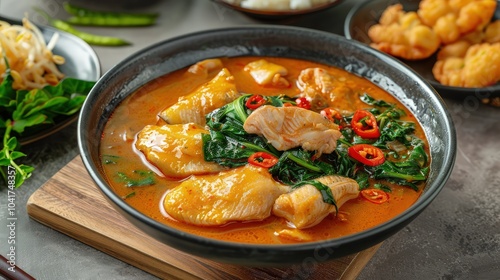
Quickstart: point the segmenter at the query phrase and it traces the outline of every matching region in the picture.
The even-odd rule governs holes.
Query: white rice
[[[336,0],[223,0],[226,2],[234,5],[238,5],[244,8],[250,9],[263,10],[274,10],[278,11],[295,10],[308,9],[318,5],[325,4]]]

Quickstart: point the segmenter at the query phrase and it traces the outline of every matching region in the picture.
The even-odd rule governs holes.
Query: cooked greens
[[[379,182],[375,183],[372,179],[381,179],[393,183],[410,187],[418,191],[418,184],[426,179],[428,172],[428,157],[422,140],[413,135],[415,128],[415,123],[401,120],[405,113],[401,108],[382,100],[376,100],[367,94],[360,96],[362,101],[371,106],[370,112],[375,116],[380,132],[380,137],[376,139],[363,139],[354,133],[350,124],[353,115],[343,116],[341,123],[342,136],[338,141],[336,151],[316,158],[314,152],[307,151],[299,147],[286,151],[278,151],[259,135],[246,133],[243,127],[244,122],[252,110],[245,107],[245,101],[251,95],[244,95],[232,102],[207,115],[206,119],[210,134],[203,135],[203,150],[206,161],[213,161],[230,168],[245,165],[249,156],[258,151],[266,152],[279,158],[278,163],[268,169],[274,178],[283,183],[296,187],[313,182],[314,179],[327,175],[337,174],[355,179],[362,190],[371,186],[389,192],[391,187]],[[373,167],[364,165],[350,157],[347,151],[349,147],[359,143],[370,144],[383,150],[386,159],[384,163]],[[264,97],[267,105],[279,107],[288,102],[284,96]],[[313,184],[322,193],[324,201],[335,205],[334,200],[330,193],[317,185]]]

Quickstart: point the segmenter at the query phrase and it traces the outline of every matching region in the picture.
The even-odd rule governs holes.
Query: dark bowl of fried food
[[[235,10],[252,17],[262,19],[267,19],[267,20],[288,18],[288,17],[305,15],[322,11],[329,9],[341,3],[343,0],[331,0],[313,1],[309,0],[293,1],[271,1],[249,0],[214,0],[216,3]]]
[[[81,112],[78,125],[79,147],[84,165],[103,194],[118,211],[142,231],[162,242],[186,253],[220,262],[252,266],[280,266],[311,260],[321,262],[356,253],[380,243],[406,226],[430,204],[447,182],[455,162],[456,144],[455,129],[443,101],[427,81],[397,60],[360,43],[329,33],[302,28],[269,25],[211,30],[176,37],[151,46],[125,59],[102,76],[90,93]]]
[[[399,0],[395,1],[371,0],[362,2],[352,8],[346,18],[344,32],[346,37],[369,45],[383,52],[390,54],[409,66],[431,83],[441,95],[452,98],[473,98],[481,100],[500,96],[500,70],[497,66],[500,62],[500,8],[496,0],[466,1],[461,2],[428,0]]]

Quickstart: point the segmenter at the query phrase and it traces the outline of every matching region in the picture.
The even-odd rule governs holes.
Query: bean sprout
[[[26,18],[23,18],[23,25],[12,25],[4,21],[0,21],[0,51],[2,58],[0,61],[0,82],[3,80],[7,69],[5,58],[7,59],[14,80],[13,85],[14,90],[25,89],[29,90],[37,88],[41,88],[47,85],[56,85],[65,76],[56,66],[64,64],[65,60],[63,56],[53,55],[52,51],[60,34],[55,33],[47,45],[45,41],[42,32]]]

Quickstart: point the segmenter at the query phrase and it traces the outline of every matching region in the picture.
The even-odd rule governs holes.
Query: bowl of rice
[[[251,16],[267,18],[277,18],[307,14],[324,10],[330,8],[338,4],[343,0],[214,0],[214,1],[231,8]]]

